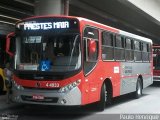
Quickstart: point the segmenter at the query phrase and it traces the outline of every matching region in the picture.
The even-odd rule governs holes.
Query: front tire
[[[142,95],[142,83],[140,78],[138,78],[136,86],[136,90],[133,94],[136,99],[140,98]]]
[[[106,105],[107,95],[106,86],[104,82],[101,89],[100,100],[96,105],[97,106],[95,106],[97,111],[103,111],[104,110]]]

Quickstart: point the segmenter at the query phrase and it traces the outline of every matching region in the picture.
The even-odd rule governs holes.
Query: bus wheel
[[[4,92],[3,91],[4,86],[4,82],[1,76],[0,78],[0,93]]]
[[[95,108],[96,106],[96,110],[101,111],[103,111],[105,108],[107,99],[107,95],[106,86],[104,82],[101,89],[101,93],[100,100],[96,105]]]
[[[134,93],[134,97],[137,99],[141,97],[142,95],[142,85],[141,80],[142,79],[138,78],[136,87],[136,91]]]

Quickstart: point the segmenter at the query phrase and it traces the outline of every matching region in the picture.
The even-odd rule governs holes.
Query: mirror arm
[[[12,58],[14,54],[13,53],[9,51],[11,41],[10,43],[10,41],[11,39],[9,38],[14,37],[15,33],[13,31],[12,33],[8,34],[6,38],[6,51]]]

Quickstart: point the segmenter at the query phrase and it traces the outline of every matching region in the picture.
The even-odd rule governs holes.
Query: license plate
[[[32,98],[34,100],[44,100],[44,96],[42,95],[33,95]]]

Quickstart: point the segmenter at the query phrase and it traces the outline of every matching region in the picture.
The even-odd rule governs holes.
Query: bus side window
[[[133,52],[134,54],[133,49],[133,40],[129,39],[131,38],[126,38],[125,41],[125,57],[126,61],[133,61],[134,57],[134,55]]]
[[[149,61],[152,61],[152,48],[150,43],[148,43],[148,51],[149,57]]]
[[[134,43],[135,48],[134,51],[134,60],[136,61],[140,61],[138,62],[142,61],[142,56],[141,52],[142,48],[141,47],[141,43],[139,41],[135,40]]]
[[[90,27],[86,27],[84,30],[83,36],[84,50],[84,70],[85,74],[89,73],[93,68],[95,66],[98,59],[98,50],[99,50],[98,48],[99,44],[98,46],[99,39],[98,41],[99,37],[99,33],[98,29],[97,29]]]
[[[115,45],[115,49],[114,53],[115,51],[114,55],[116,56],[114,56],[115,60],[124,60],[125,58],[124,45],[124,37],[120,35],[116,35]]]
[[[105,60],[114,60],[114,46],[113,48],[114,42],[114,35],[111,33],[107,32],[103,31],[105,32],[102,32],[102,59]]]
[[[84,33],[85,37],[86,38],[84,42],[85,44],[85,50],[84,48],[85,52],[86,61],[91,62],[96,62],[98,58],[98,30],[97,30],[93,28],[87,27],[89,28],[86,28]]]
[[[144,62],[148,62],[149,60],[149,56],[148,52],[149,52],[148,44],[146,43],[141,44],[143,45],[142,58],[142,59]]]

